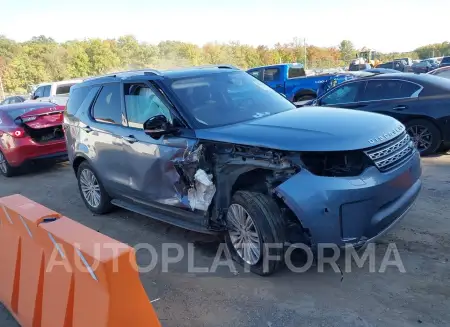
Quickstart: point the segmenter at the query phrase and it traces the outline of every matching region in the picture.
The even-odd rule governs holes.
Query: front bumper
[[[369,167],[361,176],[340,178],[316,176],[306,170],[302,171],[277,187],[276,192],[297,217],[304,228],[309,231],[311,243],[314,246],[320,243],[332,243],[340,246],[351,245],[360,246],[367,242],[376,240],[396,223],[403,218],[416,199],[421,189],[421,166],[419,153],[415,152],[409,160],[399,167],[390,171],[381,173],[376,167]]]

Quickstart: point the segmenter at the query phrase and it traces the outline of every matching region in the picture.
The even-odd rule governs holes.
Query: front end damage
[[[178,191],[178,195],[186,209],[203,213],[208,228],[219,230],[226,230],[226,214],[233,195],[237,190],[245,190],[262,193],[273,197],[278,205],[286,223],[287,240],[292,243],[302,242],[314,247],[320,243],[333,243],[343,246],[347,244],[359,245],[375,238],[404,216],[418,195],[421,185],[420,178],[421,170],[419,154],[414,150],[398,165],[387,171],[380,171],[375,162],[362,150],[334,152],[288,152],[258,147],[206,141],[201,141],[172,162],[180,178]]]

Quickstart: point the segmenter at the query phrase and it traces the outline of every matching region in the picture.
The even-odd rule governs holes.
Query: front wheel
[[[109,212],[114,207],[111,203],[111,199],[98,178],[96,174],[88,162],[84,160],[78,168],[77,175],[79,190],[83,200],[88,209],[94,213],[99,214],[103,214]]]
[[[278,207],[274,200],[270,197],[261,193],[245,191],[238,191],[234,195],[227,213],[227,222],[228,232],[226,236],[226,240],[227,246],[235,261],[242,265],[246,265],[250,267],[250,271],[259,275],[269,275],[275,272],[284,264],[285,225]]]
[[[441,144],[441,134],[438,128],[432,123],[426,120],[417,119],[411,121],[406,124],[407,131],[415,145],[421,155],[426,155],[433,154],[437,151]]]

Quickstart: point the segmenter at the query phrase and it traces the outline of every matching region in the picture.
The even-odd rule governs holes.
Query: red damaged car
[[[63,118],[64,106],[58,106],[52,103],[22,103],[0,106],[0,173],[7,177],[14,175],[18,168],[27,163],[42,160],[54,160],[52,161],[67,160],[67,155],[66,148],[62,126]]]

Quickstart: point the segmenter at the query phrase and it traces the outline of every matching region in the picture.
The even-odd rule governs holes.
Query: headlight
[[[373,164],[365,154],[361,151],[340,151],[336,152],[307,152],[301,154],[301,159],[306,169],[312,173],[319,176],[336,177],[348,177],[361,175],[364,170]]]

